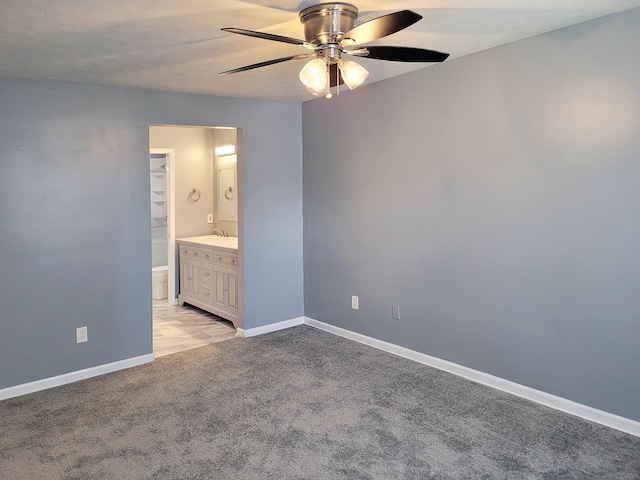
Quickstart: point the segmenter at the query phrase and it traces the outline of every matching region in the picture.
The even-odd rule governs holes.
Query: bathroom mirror
[[[236,164],[228,164],[230,165],[219,166],[217,174],[217,219],[222,220],[237,221],[237,178]]]

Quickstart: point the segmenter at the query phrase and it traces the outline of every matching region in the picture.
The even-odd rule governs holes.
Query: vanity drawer
[[[213,304],[213,293],[212,288],[209,286],[203,286],[202,289],[202,297],[205,302]]]
[[[212,266],[209,266],[203,265],[201,269],[201,273],[202,277],[201,279],[203,284],[211,284],[212,282],[213,275],[212,270]]]
[[[190,258],[199,260],[206,263],[211,263],[213,258],[213,252],[211,248],[196,247],[184,244],[180,244],[180,254],[182,258]]]
[[[213,257],[214,257],[214,253],[212,249],[206,248],[200,248],[200,260],[206,263],[212,263]]]
[[[216,251],[214,254],[214,263],[220,265],[224,265],[224,266],[237,268],[237,256],[229,253],[225,253]]]
[[[187,258],[200,259],[200,249],[189,245],[181,244],[180,247],[180,256],[183,258]]]

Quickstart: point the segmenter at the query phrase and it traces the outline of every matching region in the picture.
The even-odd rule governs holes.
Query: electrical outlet
[[[356,295],[352,296],[352,309],[357,310],[359,309],[359,301],[358,296],[354,296]]]
[[[212,224],[213,222],[213,214],[209,213],[211,214],[207,214],[207,222],[208,224]]]
[[[392,305],[392,318],[395,319],[399,320],[400,318],[400,307],[397,305]]]
[[[83,326],[76,329],[76,342],[79,343],[83,343],[88,341],[88,331],[87,326]]]

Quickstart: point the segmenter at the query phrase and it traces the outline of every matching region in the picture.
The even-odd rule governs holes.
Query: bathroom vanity
[[[179,275],[180,287],[178,301],[179,305],[190,304],[231,321],[237,328],[238,312],[238,239],[234,237],[220,237],[212,235],[180,238],[175,241],[179,248],[179,259],[180,271]]]

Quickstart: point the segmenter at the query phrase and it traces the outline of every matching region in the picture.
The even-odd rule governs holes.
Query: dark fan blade
[[[450,54],[425,49],[406,47],[380,46],[367,46],[366,49],[369,53],[366,57],[372,59],[405,62],[441,62],[448,58]]]
[[[346,46],[351,45],[367,43],[392,34],[406,28],[420,20],[422,16],[410,10],[403,10],[367,21],[353,28],[344,34],[341,39],[341,43]]]
[[[225,75],[230,74],[237,73],[250,70],[283,62],[295,59],[303,59],[308,57],[314,55],[313,53],[303,54],[285,57],[280,58],[272,60],[262,62],[234,69],[218,73],[220,75]]]
[[[313,45],[305,41],[289,37],[282,36],[261,32],[237,28],[222,28],[222,30],[228,32],[243,35],[264,39],[281,42],[302,46],[313,49],[315,48]]]
[[[331,64],[329,69],[330,77],[330,87],[332,88],[339,84],[341,85],[345,83],[343,79],[340,71],[337,64]]]

